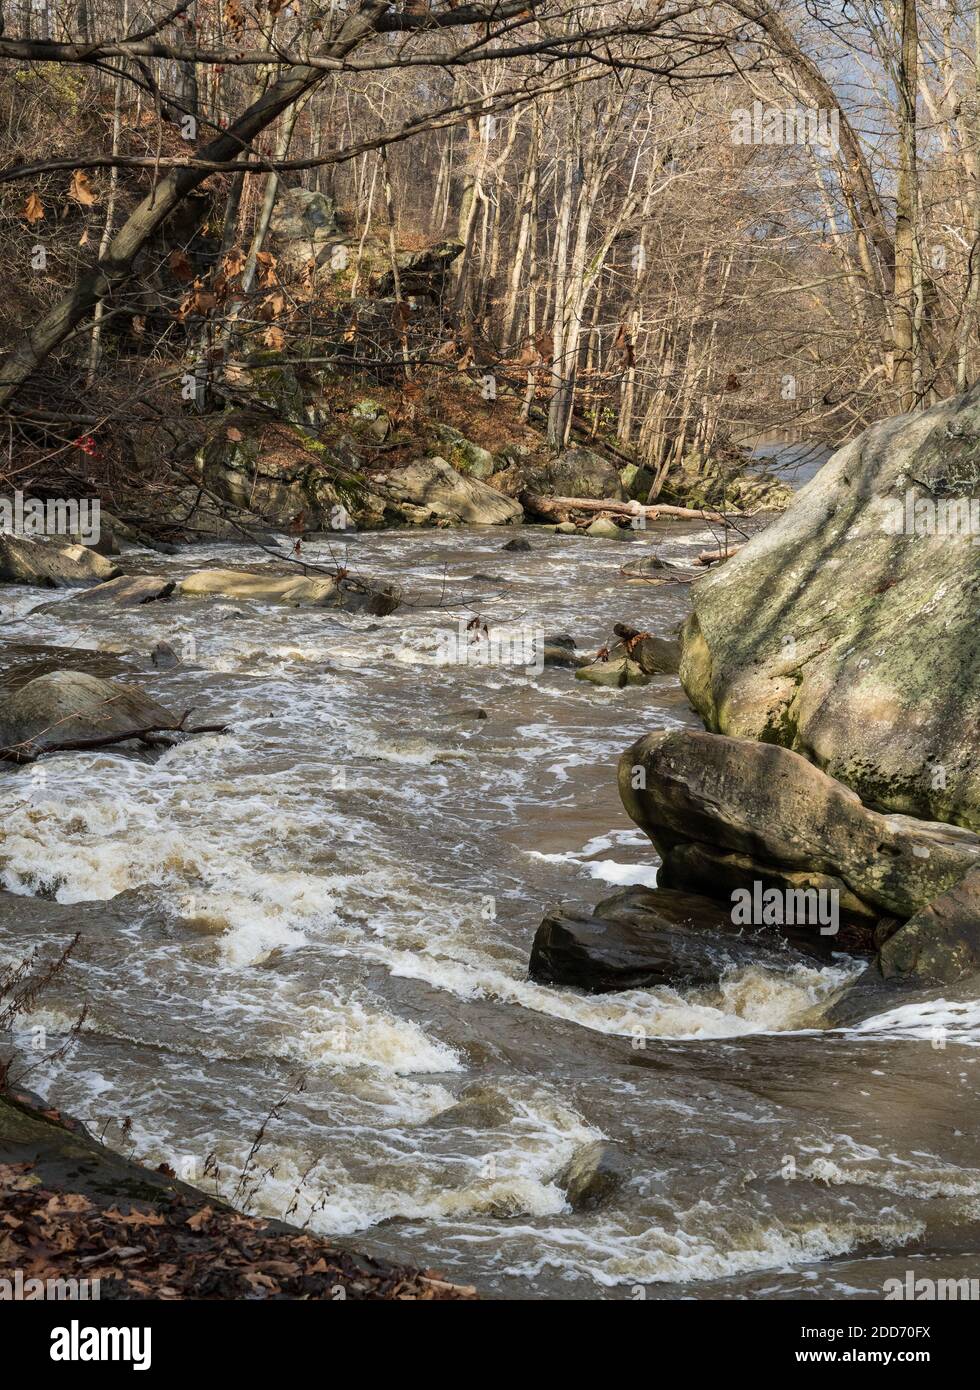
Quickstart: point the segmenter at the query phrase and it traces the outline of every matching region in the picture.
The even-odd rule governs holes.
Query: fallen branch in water
[[[543,516],[564,519],[564,514],[570,511],[594,512],[629,518],[640,517],[654,521],[660,516],[712,522],[725,525],[734,517],[742,516],[737,512],[724,513],[706,509],[694,509],[665,504],[659,504],[647,506],[635,501],[625,502],[608,499],[594,499],[558,496],[548,497],[538,494],[524,493],[520,499],[525,509]]]
[[[112,734],[48,744],[38,748],[37,738],[4,748],[0,748],[0,759],[22,765],[36,761],[41,756],[48,753],[71,751],[84,751],[106,747],[135,739],[147,741],[157,734],[181,733],[189,736],[206,733],[226,733],[230,726],[220,724],[200,725],[188,728],[184,724],[194,708],[186,710],[176,725],[154,725]]]
[[[698,555],[696,563],[702,566],[707,566],[725,561],[743,548],[743,543],[734,546],[708,551],[703,551]]]

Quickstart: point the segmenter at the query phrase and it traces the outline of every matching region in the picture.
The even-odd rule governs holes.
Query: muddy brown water
[[[437,1267],[493,1296],[545,1298],[881,1297],[888,1278],[980,1275],[980,1162],[977,1155],[980,1002],[954,994],[897,1000],[850,1029],[829,1029],[825,1012],[862,966],[842,955],[826,966],[741,970],[711,989],[638,991],[595,997],[527,982],[529,943],[546,907],[557,901],[595,902],[624,884],[655,882],[656,855],[620,807],[613,769],[623,747],[650,728],[696,723],[675,677],[615,693],[575,681],[570,670],[442,662],[460,618],[537,633],[567,632],[593,652],[620,620],[669,636],[688,610],[685,587],[624,584],[619,566],[655,548],[669,559],[689,558],[714,538],[686,524],[623,543],[571,539],[529,530],[531,553],[502,552],[506,531],[478,529],[373,533],[351,541],[346,560],[356,573],[402,582],[411,603],[384,620],[211,600],[179,600],[122,612],[81,611],[52,593],[7,587],[0,598],[5,641],[67,647],[113,661],[172,709],[232,727],[151,757],[114,750],[64,754],[0,774],[0,962],[83,931],[76,960],[19,1028],[29,1085],[80,1117],[111,1146],[231,1195],[258,1129],[276,1107],[246,1182],[251,1207],[339,1235],[366,1251]],[[602,1139],[621,1154],[622,1186],[596,1211],[571,1211],[557,1177],[577,1151]],[[126,566],[178,576],[195,567],[254,563],[256,552],[214,545],[171,557],[133,553]],[[90,1012],[79,1041],[57,1062],[36,1060],[60,1041],[85,996]],[[174,672],[156,672],[146,654],[162,639],[185,658]]]

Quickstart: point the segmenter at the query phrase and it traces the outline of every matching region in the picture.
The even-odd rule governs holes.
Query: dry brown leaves
[[[145,1202],[104,1207],[78,1192],[57,1192],[46,1188],[29,1163],[0,1164],[0,1278],[19,1268],[25,1278],[60,1279],[75,1277],[101,1280],[101,1298],[210,1299],[397,1300],[401,1301],[466,1300],[476,1297],[473,1288],[451,1284],[436,1272],[391,1267],[331,1246],[326,1240],[301,1232],[276,1230],[266,1222],[162,1188],[155,1204]]]

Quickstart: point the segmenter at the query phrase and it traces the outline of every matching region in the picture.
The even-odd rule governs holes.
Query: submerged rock
[[[35,678],[0,701],[0,750],[16,750],[24,757],[70,742],[125,734],[148,728],[172,728],[177,722],[176,717],[137,687],[101,679],[78,671],[61,671]]]
[[[399,596],[394,588],[375,588],[349,578],[312,577],[256,573],[219,569],[198,571],[180,583],[181,595],[191,597],[214,596],[299,607],[328,607],[383,616],[392,612],[399,606]]]
[[[564,1190],[568,1204],[576,1211],[592,1211],[602,1206],[620,1187],[628,1174],[627,1164],[620,1150],[606,1142],[595,1141],[578,1149],[568,1164],[554,1179],[555,1183]]]
[[[980,830],[980,625],[977,620],[980,591],[980,469],[976,452],[980,423],[980,386],[923,412],[878,423],[836,453],[780,518],[692,588],[694,612],[685,629],[681,681],[710,729],[791,748],[883,810],[906,813]]]
[[[0,533],[0,582],[46,587],[66,588],[95,585],[118,578],[122,573],[120,569],[91,547],[80,545],[65,545],[18,538]]]
[[[664,862],[663,883],[711,893],[728,892],[733,881],[749,887],[755,880],[785,880],[790,874],[821,875],[858,901],[870,918],[889,914],[905,920],[959,882],[972,866],[980,864],[980,838],[961,828],[875,812],[864,806],[856,794],[796,754],[780,746],[689,730],[659,731],[638,740],[621,756],[618,781],[625,809],[653,841]]]
[[[506,542],[500,549],[511,552],[529,552],[533,549],[526,537],[518,536]]]

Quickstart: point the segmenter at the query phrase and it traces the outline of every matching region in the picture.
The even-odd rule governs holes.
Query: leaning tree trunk
[[[115,235],[104,257],[80,275],[71,291],[14,347],[0,368],[0,406],[6,406],[35,371],[89,315],[100,301],[119,292],[132,276],[135,261],[143,247],[184,198],[210,175],[207,167],[172,169],[137,207]],[[325,68],[301,66],[290,70],[223,132],[199,152],[203,161],[226,163],[239,157],[255,138],[305,93],[323,81],[328,72]],[[361,10],[346,19],[334,40],[323,47],[318,57],[344,57],[370,35],[389,8],[386,0],[368,0]]]

